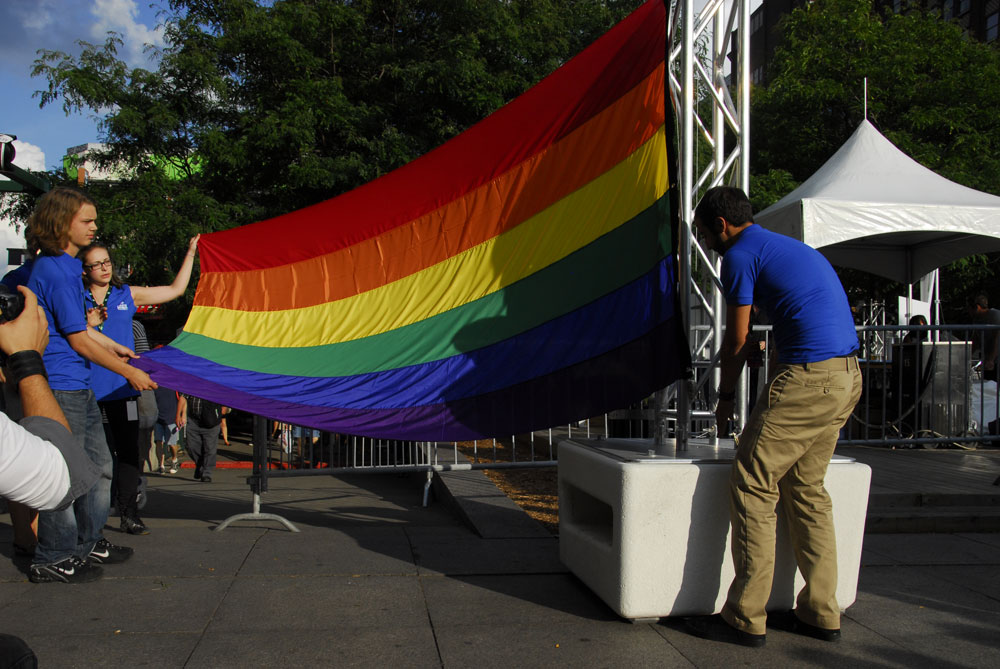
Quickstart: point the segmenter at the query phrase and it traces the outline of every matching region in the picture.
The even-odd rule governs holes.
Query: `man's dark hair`
[[[753,212],[751,203],[744,192],[738,188],[726,186],[719,186],[710,189],[705,193],[695,210],[695,217],[701,220],[703,224],[708,225],[716,218],[721,217],[734,226],[741,226],[745,223],[753,221]]]
[[[981,307],[984,309],[989,309],[989,302],[988,298],[986,294],[981,292],[975,294],[970,298],[968,306],[970,307],[977,306]]]

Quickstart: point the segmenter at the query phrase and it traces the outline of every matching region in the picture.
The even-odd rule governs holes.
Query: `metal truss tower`
[[[693,232],[694,208],[705,189],[726,183],[749,191],[749,62],[750,0],[711,0],[698,12],[695,0],[670,0],[668,27],[669,61],[669,87],[678,117],[680,220],[678,253],[681,311],[689,337],[695,375],[690,382],[680,381],[675,385],[677,449],[684,449],[691,433],[712,424],[711,403],[719,382],[718,355],[723,329],[724,307],[719,284],[719,259],[701,247]],[[736,406],[746,407],[746,382],[739,385]],[[666,407],[666,398],[658,398],[658,407]],[[740,428],[746,417],[739,415]]]

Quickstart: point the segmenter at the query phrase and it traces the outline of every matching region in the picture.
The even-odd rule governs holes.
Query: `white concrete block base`
[[[728,448],[691,443],[686,451],[674,453],[672,445],[651,457],[652,441],[636,439],[568,440],[559,443],[560,558],[566,566],[622,617],[634,620],[720,612],[734,573],[729,546],[728,480],[734,452],[730,441]],[[833,500],[839,570],[837,598],[843,610],[855,602],[871,474],[870,468],[849,458],[835,456],[827,472],[826,487]],[[804,582],[797,570],[779,505],[775,574],[768,610],[790,609]]]

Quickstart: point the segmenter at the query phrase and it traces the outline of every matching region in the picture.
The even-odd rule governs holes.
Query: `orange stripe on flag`
[[[308,307],[357,295],[414,274],[506,232],[614,167],[648,140],[663,123],[664,68],[660,67],[631,91],[568,136],[489,183],[435,211],[358,244],[315,258],[268,269],[238,272],[206,272],[200,277],[196,305],[248,311],[267,311]]]

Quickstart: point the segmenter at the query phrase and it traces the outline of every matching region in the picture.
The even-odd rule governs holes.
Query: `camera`
[[[17,318],[22,312],[25,305],[23,295],[19,292],[12,292],[4,285],[0,283],[0,323],[11,321]]]

